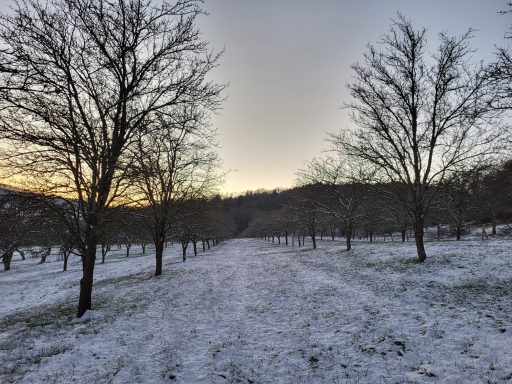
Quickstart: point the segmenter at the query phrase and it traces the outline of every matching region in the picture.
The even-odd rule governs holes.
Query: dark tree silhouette
[[[136,202],[144,208],[142,212],[154,242],[156,259],[155,276],[162,275],[162,266],[163,250],[171,228],[178,225],[177,217],[188,212],[179,212],[186,207],[185,201],[207,197],[211,193],[219,179],[217,169],[219,164],[214,142],[214,134],[206,123],[204,110],[193,106],[180,108],[158,117],[153,124],[159,125],[155,133],[143,134],[138,137],[129,158],[129,189],[132,195],[137,198]],[[187,236],[192,234],[185,230]]]
[[[363,63],[352,65],[355,81],[348,86],[354,101],[346,105],[357,127],[354,132],[347,132],[334,136],[333,140],[349,154],[376,168],[373,180],[399,183],[403,187],[396,196],[408,210],[414,229],[418,259],[421,263],[426,257],[423,236],[425,218],[435,194],[431,187],[437,183],[447,183],[456,167],[463,165],[470,167],[481,158],[495,154],[502,132],[496,119],[498,113],[491,106],[497,95],[483,63],[472,64],[469,43],[472,34],[471,30],[460,37],[451,37],[443,33],[439,34],[439,46],[434,54],[428,56],[426,30],[416,28],[400,14],[388,34],[383,37],[381,51],[370,44]]]
[[[323,159],[315,159],[308,163],[306,168],[298,172],[299,182],[303,184],[312,184],[311,188],[316,189],[317,193],[314,195],[313,202],[319,211],[333,216],[336,220],[340,229],[344,232],[346,240],[346,251],[352,250],[352,238],[357,220],[362,214],[360,207],[365,197],[368,188],[365,184],[367,177],[361,169],[355,164],[345,157],[338,154],[339,155],[329,156]]]
[[[83,223],[83,273],[80,285],[80,296],[77,315],[82,316],[91,305],[96,250],[106,210],[123,191],[120,186],[123,174],[119,169],[127,150],[137,137],[151,129],[159,129],[158,125],[147,125],[162,111],[174,105],[207,102],[220,91],[220,87],[205,80],[206,75],[216,65],[219,55],[211,53],[195,25],[196,18],[201,12],[199,1],[188,0],[164,1],[157,4],[149,0],[121,0],[113,2],[102,0],[57,0],[46,3],[35,0],[23,0],[14,4],[13,14],[0,17],[0,63],[0,136],[5,148],[14,148],[3,156],[4,166],[40,181],[51,193],[72,196],[78,204],[79,223]]]

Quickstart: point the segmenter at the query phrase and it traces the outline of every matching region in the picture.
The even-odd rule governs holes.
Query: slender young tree
[[[315,200],[318,192],[315,185],[305,185],[295,190],[293,195],[291,198],[291,203],[289,207],[296,218],[298,224],[299,230],[302,234],[303,238],[303,246],[304,244],[304,240],[306,235],[311,238],[313,249],[317,248],[316,238],[319,227],[322,212],[319,208]]]
[[[456,173],[451,180],[450,185],[446,187],[433,204],[438,210],[444,214],[448,222],[453,228],[457,240],[460,240],[465,227],[472,217],[474,217],[480,200],[485,190],[482,181],[484,173],[484,169],[475,168],[471,170],[461,170]]]
[[[79,219],[77,223],[84,231],[75,231],[81,235],[83,270],[77,316],[81,317],[91,306],[96,249],[106,210],[122,192],[120,165],[128,147],[142,134],[151,129],[158,130],[160,126],[146,123],[171,106],[193,103],[210,104],[223,88],[206,81],[207,73],[216,65],[219,55],[211,53],[196,27],[196,18],[201,12],[200,1],[182,0],[155,2],[148,0],[21,0],[14,4],[13,12],[0,17],[0,124],[0,138],[4,150],[3,165],[24,177],[31,176],[49,188],[46,192],[72,197],[78,206]]]
[[[131,152],[127,168],[130,172],[130,193],[137,198],[136,202],[143,207],[144,218],[152,235],[155,248],[156,265],[155,276],[161,275],[164,246],[172,226],[178,224],[174,221],[181,215],[180,209],[187,206],[184,201],[203,198],[211,193],[219,180],[216,170],[219,164],[218,157],[215,151],[214,132],[212,132],[205,118],[205,110],[194,106],[180,107],[160,116],[150,124],[158,124],[158,129],[152,130],[148,133],[139,135],[136,144]]]
[[[427,49],[427,30],[415,29],[411,23],[399,14],[389,33],[381,41],[381,50],[370,44],[363,63],[353,64],[354,80],[348,87],[354,101],[346,105],[357,128],[352,132],[343,132],[331,138],[349,154],[376,168],[373,181],[397,183],[402,187],[395,196],[408,210],[414,230],[419,262],[426,260],[423,234],[425,217],[435,194],[432,186],[439,183],[447,184],[455,168],[463,164],[470,167],[472,163],[496,153],[504,131],[500,129],[496,111],[490,106],[497,95],[483,63],[473,63],[469,44],[472,34],[471,30],[459,37],[451,37],[443,33],[439,34],[439,45],[436,52],[429,56]]]
[[[346,251],[352,250],[352,238],[356,221],[361,215],[360,206],[364,199],[368,188],[365,184],[366,177],[363,171],[358,166],[339,154],[320,159],[315,159],[309,162],[306,168],[298,172],[298,179],[300,184],[312,184],[317,191],[313,198],[313,202],[317,207],[319,211],[333,216],[338,223],[339,227],[344,232],[346,240]]]
[[[37,204],[37,200],[29,194],[5,190],[0,190],[0,259],[6,272],[11,269],[11,262],[15,252],[20,250],[22,246],[31,245],[37,228],[41,226],[42,221],[41,212],[41,207]]]

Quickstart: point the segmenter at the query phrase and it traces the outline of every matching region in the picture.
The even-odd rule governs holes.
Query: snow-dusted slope
[[[111,257],[106,264],[97,266],[94,300],[96,308],[87,321],[75,322],[68,316],[73,315],[78,293],[79,263],[74,263],[71,272],[62,273],[58,262],[39,265],[31,260],[14,262],[12,272],[0,273],[1,306],[0,311],[0,382],[51,383],[104,383],[401,383],[444,382],[449,383],[512,382],[512,260],[511,243],[499,241],[477,241],[430,243],[426,246],[429,257],[423,265],[414,264],[414,245],[397,243],[356,243],[352,253],[342,252],[342,242],[321,241],[318,249],[279,246],[254,239],[229,241],[184,263],[179,263],[179,248],[167,248],[164,276],[153,278],[153,256]]]

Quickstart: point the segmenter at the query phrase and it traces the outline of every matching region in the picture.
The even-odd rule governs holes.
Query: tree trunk
[[[492,212],[492,217],[491,221],[492,229],[491,235],[494,237],[495,237],[497,233],[496,230],[497,223],[496,222],[496,214],[494,210]]]
[[[158,240],[157,240],[153,243],[155,243],[155,251],[156,263],[155,276],[158,276],[162,274],[163,251],[164,247],[164,241]]]
[[[424,220],[421,213],[415,215],[415,224],[414,222],[415,238],[417,251],[418,261],[420,262],[424,262],[426,258],[426,254],[424,244]]]
[[[403,227],[401,233],[402,242],[405,242],[406,240],[406,229],[407,228]]]
[[[485,230],[485,228],[483,224],[482,225],[482,229],[481,238],[482,240],[487,239],[488,239],[488,236]]]
[[[182,239],[181,243],[182,247],[182,261],[185,262],[186,260],[186,252],[189,242],[188,240],[184,241]]]
[[[205,240],[204,239],[200,240],[202,241],[202,249],[204,253],[206,249]]]
[[[106,247],[103,243],[101,246],[101,250],[102,258],[101,263],[104,264],[105,262],[106,255],[108,251],[108,247]]]
[[[285,232],[285,245],[288,246],[288,234],[289,233]]]
[[[2,257],[2,261],[4,265],[4,271],[9,271],[10,269],[11,260],[7,257],[3,258]]]
[[[351,242],[353,229],[351,224],[348,224],[346,230],[346,250],[349,251],[351,250]]]
[[[77,317],[81,318],[86,311],[92,309],[92,294],[94,270],[96,257],[97,237],[96,230],[94,224],[91,224],[92,227],[87,235],[86,244],[86,250],[85,255],[82,256],[83,260],[83,274],[80,283],[80,293]]]
[[[4,265],[4,270],[9,272],[11,263],[13,252],[7,251],[5,251],[2,256],[2,262]]]
[[[459,241],[460,241],[461,237],[461,234],[462,230],[461,225],[457,225],[456,230],[456,240]]]
[[[141,244],[142,249],[142,253],[145,254],[146,250],[146,244],[144,243]]]
[[[193,246],[194,256],[197,256],[197,241],[194,237],[193,242]]]
[[[48,250],[44,251],[41,253],[41,257],[40,264],[42,264],[46,262],[46,260],[50,253],[51,252],[51,248]]]
[[[316,234],[313,232],[311,235],[311,237],[313,245],[313,249],[316,249]]]
[[[209,239],[206,240],[207,248],[209,251],[210,249],[210,243]]]
[[[130,250],[131,246],[131,244],[126,244],[126,257],[129,257]]]
[[[65,251],[63,253],[63,271],[65,272],[67,271],[68,261],[70,253],[71,252]]]

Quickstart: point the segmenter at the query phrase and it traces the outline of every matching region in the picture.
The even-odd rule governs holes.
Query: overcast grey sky
[[[490,60],[497,44],[506,46],[503,36],[512,22],[512,15],[499,15],[497,11],[506,8],[506,1],[430,0],[368,0],[364,1],[332,0],[315,1],[311,0],[206,0],[205,7],[210,14],[200,20],[201,30],[214,47],[227,49],[214,78],[229,83],[228,99],[220,116],[214,117],[214,124],[218,129],[221,148],[220,152],[226,168],[238,170],[228,175],[224,188],[225,192],[237,192],[260,188],[288,187],[293,184],[296,170],[327,147],[325,140],[326,132],[335,132],[351,125],[346,112],[338,107],[350,99],[344,85],[351,80],[350,64],[361,60],[368,42],[376,43],[388,29],[397,12],[401,12],[418,27],[426,26],[429,30],[429,41],[434,45],[437,33],[444,31],[454,34],[461,34],[471,27],[476,29],[473,47],[478,49],[475,57]]]
[[[430,41],[435,47],[436,32],[446,31],[452,34],[461,34],[471,27],[476,29],[473,47],[478,49],[476,57],[491,60],[495,44],[506,45],[503,36],[511,24],[512,15],[500,15],[497,11],[506,8],[506,0],[316,0],[206,0],[204,6],[209,15],[199,19],[204,38],[211,42],[212,47],[227,50],[213,76],[217,81],[231,83],[227,92],[228,98],[220,115],[213,118],[213,122],[219,133],[220,153],[226,169],[237,169],[227,175],[224,192],[240,192],[261,188],[289,187],[293,184],[296,171],[308,160],[319,155],[327,146],[325,142],[326,132],[334,132],[351,126],[346,111],[338,109],[342,103],[350,100],[344,85],[351,80],[350,64],[361,60],[368,42],[376,43],[389,28],[392,19],[399,11],[412,20],[417,27],[428,26]],[[0,0],[0,10],[5,11],[11,0]]]

